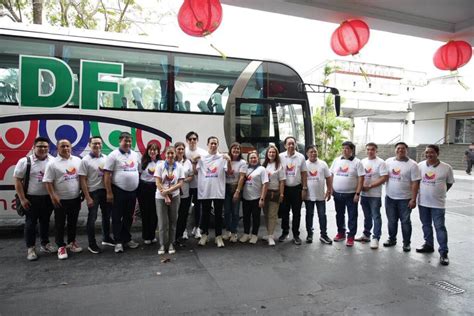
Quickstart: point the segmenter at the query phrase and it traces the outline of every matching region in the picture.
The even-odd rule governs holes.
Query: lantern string
[[[226,60],[227,56],[224,52],[215,46],[211,41],[211,33],[208,34],[203,37],[210,42],[209,43],[210,47],[214,49],[220,55],[223,60]]]
[[[366,72],[361,65],[360,67],[359,65],[359,70],[364,79],[365,79],[366,83],[370,83],[370,78],[369,78],[367,73]],[[361,63],[361,54],[359,52],[353,55],[352,55],[357,62]]]
[[[468,90],[470,90],[470,87],[465,84],[461,79],[461,76],[459,76],[459,72],[456,68],[456,70],[451,72],[455,77],[457,81],[458,84],[467,91]]]

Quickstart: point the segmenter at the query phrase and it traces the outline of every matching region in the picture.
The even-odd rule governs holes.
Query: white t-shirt
[[[326,162],[318,159],[314,162],[312,162],[308,159],[306,163],[308,171],[307,184],[308,188],[307,195],[307,200],[314,201],[325,201],[325,190],[326,178],[330,177],[331,173]]]
[[[247,171],[247,164],[245,160],[241,160],[239,161],[231,161],[232,171],[233,172],[229,175],[230,174],[226,173],[226,183],[229,184],[237,184],[240,176],[240,173],[246,173]]]
[[[150,161],[147,165],[145,170],[142,170],[141,174],[140,175],[140,180],[147,182],[156,182],[155,176],[154,176],[156,168],[158,165],[163,163],[163,161]]]
[[[307,169],[304,156],[300,152],[296,152],[290,157],[286,151],[279,155],[282,164],[285,170],[286,178],[285,186],[294,187],[300,185],[302,180],[301,177],[301,172],[307,172]]]
[[[411,182],[420,180],[421,178],[419,169],[417,164],[414,160],[410,159],[406,161],[398,161],[395,157],[391,157],[386,160],[386,164],[388,171],[389,176],[386,185],[386,195],[393,199],[412,199]]]
[[[198,156],[202,157],[208,155],[208,152],[205,150],[198,147],[193,151],[188,147],[186,147],[185,150],[185,154],[186,158],[192,160],[196,157]],[[189,187],[192,188],[197,188],[198,186],[198,175],[195,175],[193,179],[189,184]]]
[[[387,175],[388,171],[384,160],[378,157],[374,159],[370,159],[366,158],[362,159],[362,163],[364,167],[365,171],[364,185],[367,186],[376,181],[381,177]],[[372,197],[381,197],[382,193],[382,185],[372,188],[366,192],[361,192],[361,196]]]
[[[104,185],[103,180],[105,161],[107,156],[101,153],[99,157],[94,156],[91,152],[82,159],[78,174],[81,176],[87,176],[87,185],[89,192],[93,192],[100,189],[104,189]]]
[[[227,160],[225,160],[221,154],[209,155],[201,156],[196,167],[198,171],[198,199],[225,199],[225,175],[227,168]]]
[[[419,163],[418,166],[420,170],[421,176],[420,186],[418,198],[418,204],[425,207],[445,209],[446,205],[446,201],[447,183],[453,184],[454,182],[453,170],[451,166],[441,161],[437,166],[427,166],[426,160]]]
[[[248,168],[246,175],[244,188],[243,189],[243,199],[249,201],[259,199],[261,195],[263,185],[269,181],[268,176],[266,170],[263,166],[258,166],[256,169]]]
[[[184,178],[186,178],[194,174],[193,169],[191,161],[188,159],[184,160],[186,161],[181,161],[180,164],[183,170],[184,174]],[[183,184],[181,188],[182,195],[181,196],[182,198],[186,198],[189,197],[189,183],[185,182],[183,182]]]
[[[276,169],[276,164],[277,163],[273,162],[272,163],[268,163],[266,168],[267,174],[269,180],[269,184],[268,189],[271,190],[279,190],[280,185],[280,181],[285,180],[286,180],[286,177],[285,170],[282,164],[279,165],[278,169]]]
[[[169,167],[167,162],[161,162],[156,168],[154,175],[154,177],[158,177],[161,178],[163,187],[166,189],[177,184],[179,180],[184,179],[184,172],[182,167],[180,163],[175,163]],[[155,196],[156,199],[164,199],[164,197],[157,188]],[[181,190],[177,189],[179,190],[175,190],[171,193],[172,197],[179,196]]]
[[[359,159],[355,157],[351,160],[345,159],[341,156],[336,158],[333,162],[330,170],[334,176],[333,181],[333,188],[335,192],[340,193],[355,193],[356,191],[359,177],[365,175],[365,171],[363,165]]]
[[[58,155],[56,158],[50,160],[46,167],[43,182],[53,183],[54,188],[60,199],[65,200],[78,198],[80,194],[80,184],[78,171],[81,163],[81,159],[75,156],[70,156],[68,160]]]
[[[47,189],[43,182],[44,173],[48,162],[54,159],[54,157],[49,155],[43,160],[38,160],[35,154],[29,156],[31,161],[30,174],[28,187],[28,191],[24,193],[26,194],[38,196],[44,195],[48,195]],[[17,163],[15,167],[13,177],[20,179],[24,179],[26,175],[27,162],[27,158],[23,156]]]
[[[137,189],[139,182],[139,174],[138,170],[140,170],[140,158],[138,154],[134,151],[130,151],[126,153],[121,151],[120,149],[116,149],[109,154],[106,160],[105,167],[104,169],[112,172],[112,183],[120,188],[120,189],[131,192]]]

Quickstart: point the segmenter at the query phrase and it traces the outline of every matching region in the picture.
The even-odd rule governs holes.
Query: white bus
[[[90,32],[80,34],[76,31],[14,25],[0,27],[0,220],[15,217],[13,174],[15,164],[31,150],[35,138],[41,135],[50,139],[51,154],[56,155],[56,139],[67,138],[73,143],[73,155],[84,156],[90,135],[100,135],[104,140],[104,152],[107,153],[118,147],[118,136],[121,131],[129,131],[133,136],[133,148],[143,153],[149,142],[157,142],[161,148],[177,141],[185,141],[186,132],[195,131],[200,135],[200,146],[205,148],[207,137],[216,136],[221,140],[220,150],[226,153],[228,144],[235,141],[242,143],[245,148],[257,148],[261,153],[270,142],[281,146],[281,140],[290,135],[296,137],[302,151],[304,144],[312,144],[312,128],[307,94],[299,89],[303,80],[294,70],[285,64],[269,61],[231,58],[182,52],[176,47],[142,43],[134,39],[127,40],[124,36]]]

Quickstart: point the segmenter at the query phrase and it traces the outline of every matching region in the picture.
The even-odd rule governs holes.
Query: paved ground
[[[474,222],[474,178],[457,173],[455,186],[449,193],[447,220],[451,264],[447,267],[438,265],[438,254],[424,255],[415,252],[403,253],[400,244],[394,248],[371,250],[368,245],[358,243],[351,249],[340,243],[329,246],[316,242],[310,245],[295,246],[289,241],[270,248],[261,241],[255,246],[237,244],[219,250],[213,245],[198,249],[194,240],[164,263],[156,253],[157,245],[145,246],[117,255],[109,248],[99,255],[93,255],[87,252],[70,256],[67,261],[58,261],[54,255],[42,255],[37,262],[26,262],[23,240],[19,237],[0,239],[0,315],[37,314],[105,314],[124,315],[128,314],[165,315],[169,314],[218,315],[236,314],[301,315],[431,315],[435,314],[474,315],[474,267],[472,253]],[[414,247],[421,245],[422,236],[417,209],[412,213]],[[438,281],[446,281],[464,290],[464,293],[454,295],[434,285]],[[333,201],[328,204],[329,232],[331,236],[336,233]],[[86,246],[86,235],[80,235],[78,241]],[[384,215],[383,239],[387,236]],[[363,227],[361,214],[358,227]]]

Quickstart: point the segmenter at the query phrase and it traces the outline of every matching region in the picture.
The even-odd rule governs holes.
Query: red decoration
[[[201,37],[208,35],[215,31],[220,25],[222,18],[222,8],[219,0],[185,0],[178,13],[178,20],[180,28],[187,34],[192,36]]]
[[[447,70],[454,71],[468,63],[472,56],[472,48],[470,44],[464,41],[449,41],[448,43],[442,46],[438,49],[434,55],[433,59],[434,65],[438,68],[442,70]]]
[[[331,37],[331,47],[333,51],[337,54],[341,56],[354,55],[358,53],[367,43],[369,39],[370,34],[370,30],[368,26],[364,21],[358,20],[352,20],[350,21],[344,21],[333,33]]]

